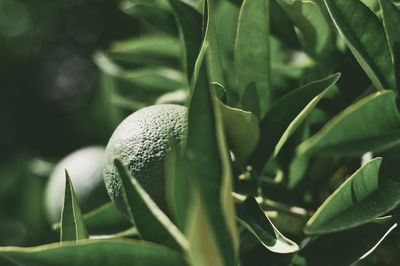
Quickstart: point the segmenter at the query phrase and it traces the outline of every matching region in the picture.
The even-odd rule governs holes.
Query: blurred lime
[[[171,149],[171,142],[182,143],[185,135],[187,124],[186,107],[173,104],[162,104],[146,107],[141,109],[132,114],[121,123],[114,132],[106,148],[104,171],[105,182],[109,195],[119,209],[126,214],[123,199],[121,193],[121,183],[116,169],[113,164],[113,159],[117,157],[126,165],[134,178],[136,178],[141,185],[162,210],[166,211],[165,188],[165,162],[168,151]]]
[[[90,146],[78,150],[68,155],[57,164],[52,173],[48,181],[45,192],[45,208],[48,220],[53,223],[58,222],[60,219],[64,198],[65,180],[65,168],[70,175],[73,186],[82,212],[87,212],[110,200],[106,192],[102,173],[104,158],[104,147]]]

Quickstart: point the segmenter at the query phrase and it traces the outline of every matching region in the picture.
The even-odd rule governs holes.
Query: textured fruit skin
[[[166,212],[165,187],[165,163],[166,155],[170,150],[171,140],[180,145],[183,141],[186,133],[187,123],[187,109],[183,106],[172,104],[161,104],[143,108],[128,116],[117,128],[110,139],[106,149],[104,168],[104,178],[107,190],[111,198],[119,209],[126,215],[127,215],[121,194],[121,185],[117,171],[113,164],[113,158],[119,158],[159,207]]]
[[[55,167],[47,183],[45,190],[45,208],[48,220],[52,223],[60,222],[61,212],[64,200],[65,178],[65,168],[68,172],[75,191],[80,208],[83,213],[87,212],[109,201],[109,198],[106,191],[103,178],[104,147],[96,146],[90,146],[78,150],[64,157]]]

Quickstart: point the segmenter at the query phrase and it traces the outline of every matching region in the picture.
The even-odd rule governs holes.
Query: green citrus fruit
[[[109,198],[105,188],[103,176],[104,148],[96,146],[90,146],[78,150],[68,155],[59,162],[54,169],[48,181],[45,191],[45,208],[47,215],[49,221],[53,223],[59,221],[61,216],[61,212],[64,200],[65,180],[65,168],[68,171],[77,197],[78,202],[82,212],[87,212],[109,201]]]
[[[172,141],[179,144],[183,142],[187,126],[186,107],[173,104],[161,104],[143,108],[135,112],[129,116],[117,127],[109,141],[106,150],[104,169],[104,177],[107,190],[111,198],[119,209],[126,215],[124,204],[121,194],[121,185],[116,168],[113,164],[113,159],[117,157],[124,163],[133,176],[161,209],[166,211],[165,188],[165,160]]]

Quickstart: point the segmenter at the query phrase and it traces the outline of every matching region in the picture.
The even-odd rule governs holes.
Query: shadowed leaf
[[[391,217],[387,218],[381,218],[349,230],[320,236],[314,241],[309,244],[298,254],[306,260],[308,266],[317,266],[324,265],[328,266],[351,265],[364,258],[374,251],[377,246],[398,226],[396,222]]]

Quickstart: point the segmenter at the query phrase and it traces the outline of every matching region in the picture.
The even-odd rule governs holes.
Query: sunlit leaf
[[[66,169],[64,174],[66,175],[65,182],[65,187],[64,202],[61,215],[61,220],[60,241],[69,241],[74,240],[77,242],[80,240],[88,238],[88,233],[78,203],[73,187],[72,182]]]
[[[204,221],[206,229],[215,241],[210,241],[216,245],[216,253],[220,255],[224,265],[235,265],[238,243],[233,202],[231,194],[232,190],[232,179],[228,151],[225,145],[223,131],[223,127],[218,107],[210,90],[205,67],[203,60],[205,51],[207,46],[205,42],[202,48],[199,58],[196,63],[193,87],[193,92],[189,107],[188,124],[188,132],[186,148],[186,153],[191,181],[194,189],[194,195],[198,195],[197,204],[193,203],[193,208],[197,211],[193,211],[189,219],[189,224],[188,228],[193,228],[186,234],[190,235],[190,239],[202,240],[202,231],[192,225],[198,223],[196,217],[201,216]],[[192,246],[189,254],[197,254],[205,259],[207,255],[207,250],[206,243]]]
[[[381,180],[379,177],[379,170],[382,160],[381,158],[376,158],[366,164],[356,172],[341,185],[319,208],[307,223],[304,230],[308,234],[317,234],[333,232],[348,229],[368,222],[386,213],[395,207],[400,201],[400,196],[398,192],[400,189],[400,182],[392,180]]]
[[[280,147],[308,115],[322,97],[326,91],[334,85],[339,78],[341,74],[335,74],[324,79],[312,82],[295,90],[284,96],[274,104],[260,123],[260,141],[256,149],[253,153],[248,163],[254,167],[259,172],[263,169],[265,164],[275,151],[278,152]],[[277,147],[278,143],[281,144]]]
[[[21,265],[54,266],[54,265],[65,266],[78,266],[85,265],[92,266],[96,265],[113,266],[117,265],[126,266],[157,266],[161,265],[172,266],[183,266],[187,265],[183,257],[177,252],[155,244],[141,241],[116,239],[114,240],[83,240],[76,244],[75,242],[66,242],[62,244],[51,244],[40,246],[27,248],[19,247],[0,247],[0,255],[1,255]]]
[[[376,93],[360,100],[347,108],[331,120],[318,132],[312,137],[303,142],[298,148],[298,153],[302,154],[315,152],[319,152],[333,154],[360,154],[373,150],[381,150],[389,147],[400,141],[400,116],[396,104],[396,94],[392,91],[385,91]]]
[[[239,222],[243,224],[261,243],[264,247],[273,252],[278,253],[292,253],[298,251],[299,247],[296,243],[282,235],[278,230],[272,223],[259,206],[257,202],[254,198],[248,197],[243,203],[237,204],[237,215]]]
[[[372,11],[359,0],[324,0],[330,15],[336,27],[357,60],[375,86],[379,90],[392,89],[396,88],[395,84],[394,71],[392,66],[391,57],[384,30],[382,24]]]

